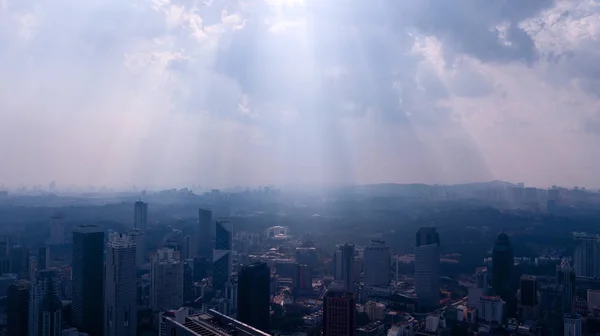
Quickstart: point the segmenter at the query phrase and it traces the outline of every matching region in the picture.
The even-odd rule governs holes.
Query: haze
[[[384,1],[251,0],[245,1],[123,0],[0,0],[0,185],[45,184],[55,179],[59,185],[162,186],[195,184],[220,186],[270,184],[310,184],[402,182],[453,183],[502,179],[534,185],[600,186],[600,125],[599,102],[600,7],[597,1],[542,1],[418,0]]]

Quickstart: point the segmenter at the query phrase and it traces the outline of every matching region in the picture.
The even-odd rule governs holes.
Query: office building
[[[10,256],[10,273],[17,274],[19,279],[29,279],[29,250],[26,248],[18,245],[11,248],[9,258]]]
[[[588,307],[591,310],[596,310],[600,309],[600,290],[587,289],[587,294],[587,299],[586,299]]]
[[[110,233],[107,245],[105,286],[104,315],[105,320],[104,327],[104,336],[135,336],[137,333],[137,284],[136,255],[136,247],[130,235],[119,233]]]
[[[389,285],[390,275],[390,248],[381,240],[373,240],[370,245],[364,248],[363,257],[364,261],[363,266],[364,277],[363,280],[365,285],[374,286],[385,286]]]
[[[577,315],[573,315],[569,314],[564,317],[564,336],[581,336],[583,331],[582,326],[582,320],[581,316]]]
[[[310,295],[313,292],[312,281],[313,276],[312,267],[308,265],[295,264],[293,277],[292,282],[293,288],[293,292],[294,296]]]
[[[10,241],[10,237],[7,235],[1,235],[0,238],[0,274],[3,274],[8,273],[11,271],[10,260],[9,255],[10,257],[10,247],[11,249]]]
[[[225,287],[225,298],[229,303],[227,314],[229,316],[237,316],[238,304],[238,280],[236,276],[232,276],[226,284]]]
[[[488,323],[495,323],[502,324],[505,316],[506,309],[505,302],[498,296],[482,296],[479,301],[479,305],[477,309],[477,316],[480,321],[484,321]]]
[[[325,293],[323,300],[323,336],[352,336],[356,335],[355,303],[355,297],[353,293],[345,291],[330,290]]]
[[[44,270],[50,268],[51,266],[50,250],[48,246],[42,246],[38,248],[37,261],[37,270]]]
[[[489,287],[489,275],[487,267],[478,267],[475,272],[475,277],[477,289],[478,288],[484,289],[483,290],[484,295],[488,295]]]
[[[300,264],[308,265],[313,267],[317,265],[318,261],[317,253],[315,247],[297,247],[295,253],[295,258],[297,263]]]
[[[55,270],[50,270],[46,269],[39,272],[35,283],[31,288],[29,306],[28,336],[60,336],[62,329],[62,303],[60,299],[60,280]]]
[[[575,314],[576,276],[574,268],[568,263],[567,259],[563,259],[560,265],[557,266],[557,281],[561,298],[562,308],[562,314]]]
[[[416,233],[416,243],[414,267],[415,267],[415,289],[418,299],[420,310],[429,310],[437,308],[439,304],[439,295],[440,257],[440,253],[439,249],[440,243],[439,235],[434,227],[423,227]]]
[[[354,278],[355,256],[355,248],[354,244],[347,243],[337,246],[338,250],[335,252],[334,259],[335,280],[340,281],[343,285],[344,290],[349,291],[354,291]]]
[[[497,239],[492,251],[492,288],[495,295],[499,295],[504,301],[509,303],[514,301],[513,281],[514,271],[514,257],[513,252],[508,235],[504,232],[498,235]]]
[[[189,302],[194,299],[193,288],[193,259],[188,259],[183,262],[183,302]]]
[[[574,252],[573,265],[577,277],[586,278],[593,278],[595,279],[600,278],[600,238],[597,236],[589,236],[585,234],[576,234],[574,237],[576,245]]]
[[[269,328],[270,304],[270,270],[266,263],[261,262],[242,267],[238,274],[237,315],[238,320],[257,329],[267,332]]]
[[[215,246],[215,229],[212,220],[212,210],[200,208],[198,212],[198,224],[197,237],[195,246],[197,250],[197,256],[209,258],[211,256],[213,247]]]
[[[48,241],[48,245],[62,245],[66,243],[65,236],[64,217],[60,214],[56,214],[50,217],[50,222],[51,220],[50,227],[50,237]]]
[[[159,336],[237,336],[241,335],[250,336],[270,336],[270,335],[230,317],[211,309],[204,313],[195,315],[185,316],[181,318],[177,316],[172,312],[167,312],[161,315],[161,326]]]
[[[142,230],[136,229],[132,229],[129,233],[133,240],[136,246],[136,264],[138,267],[146,264],[147,253],[146,250],[146,238],[145,234]]]
[[[151,264],[151,282],[150,305],[154,311],[162,311],[172,309],[176,309],[182,306],[183,302],[184,277],[183,264],[180,259],[178,251],[168,248],[162,248],[156,251]]]
[[[80,331],[88,333],[90,335],[102,335],[102,329],[104,320],[103,315],[104,308],[102,302],[104,287],[104,230],[98,226],[94,225],[82,225],[74,228],[72,235],[73,242],[72,247],[72,318],[74,326]]]
[[[140,201],[136,201],[134,205],[134,224],[133,228],[136,229],[144,231],[147,229],[147,214],[148,204],[144,202]]]
[[[226,282],[227,282],[232,271],[232,253],[233,233],[232,224],[227,221],[217,221],[215,227],[215,248],[213,252],[213,288],[217,290],[223,290]]]
[[[28,335],[29,317],[29,305],[31,286],[31,282],[26,280],[18,280],[18,281],[10,285],[7,291],[6,306],[6,336],[19,336]]]

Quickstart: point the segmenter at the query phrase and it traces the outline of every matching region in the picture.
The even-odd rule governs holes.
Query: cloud
[[[6,185],[45,183],[52,180],[68,184],[169,186],[195,184],[218,186],[242,184],[418,182],[441,183],[504,179],[535,184],[600,185],[593,168],[600,163],[600,155],[595,149],[600,121],[598,112],[600,8],[596,1],[488,1],[466,0],[346,1],[343,6],[334,1],[213,0],[55,1],[51,4],[38,0],[1,0],[0,5],[0,121],[0,181]]]

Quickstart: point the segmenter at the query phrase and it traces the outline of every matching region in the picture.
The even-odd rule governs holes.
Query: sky
[[[43,184],[125,187],[133,185],[153,187],[163,186],[308,185],[394,183],[461,183],[500,179],[543,187],[552,185],[600,187],[600,1],[425,0],[126,0],[0,0],[0,186]]]

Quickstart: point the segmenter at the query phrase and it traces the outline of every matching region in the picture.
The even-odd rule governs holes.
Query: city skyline
[[[366,183],[395,182],[452,183],[498,179],[524,182],[531,185],[600,185],[595,169],[600,161],[600,152],[596,150],[600,127],[597,111],[598,80],[595,76],[599,29],[596,4],[585,1],[531,1],[526,5],[510,1],[497,4],[473,1],[423,3],[417,0],[340,5],[312,0],[257,0],[244,5],[234,1],[191,2],[163,1],[159,4],[138,0],[131,5],[115,0],[79,3],[6,0],[0,3],[0,43],[2,47],[0,117],[0,154],[4,163],[0,173],[0,184],[46,184],[54,180],[63,185],[93,185],[119,187],[134,185],[221,185]],[[80,19],[65,21],[67,13]]]

